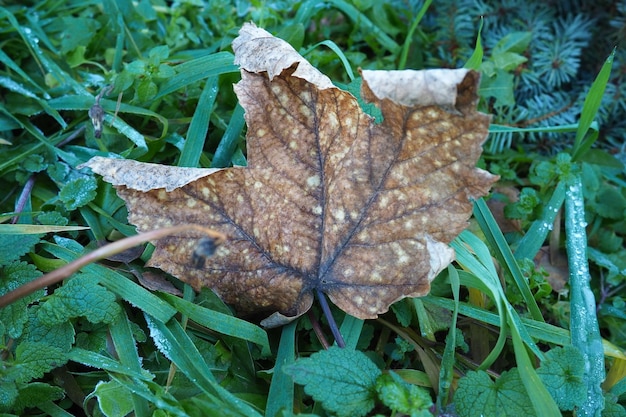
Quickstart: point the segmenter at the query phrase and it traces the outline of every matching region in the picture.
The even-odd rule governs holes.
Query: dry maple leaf
[[[489,116],[476,112],[478,73],[465,70],[398,71],[363,71],[362,97],[380,107],[384,120],[380,125],[362,111],[354,96],[338,88],[292,49],[287,43],[248,23],[233,44],[237,61],[241,66],[242,79],[235,87],[248,124],[247,143],[248,167],[211,170],[180,168],[95,157],[87,165],[115,185],[129,208],[129,220],[141,231],[181,223],[199,223],[225,234],[228,238],[210,258],[198,263],[198,236],[171,237],[160,240],[149,264],[165,270],[196,288],[210,287],[242,313],[263,312],[275,313],[263,322],[267,326],[279,325],[306,312],[312,304],[314,290],[323,290],[340,309],[358,318],[373,318],[388,310],[390,304],[402,298],[427,295],[431,280],[454,259],[454,252],[448,245],[466,226],[472,210],[471,199],[485,195],[497,177],[475,167],[488,128]]]

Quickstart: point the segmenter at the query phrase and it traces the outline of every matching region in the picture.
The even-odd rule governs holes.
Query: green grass
[[[575,121],[534,126],[501,116],[508,110],[514,115],[521,74],[527,71],[533,32],[516,32],[501,40],[478,17],[471,22],[471,39],[446,50],[450,28],[438,25],[449,3],[425,2],[411,8],[403,2],[327,1],[274,2],[248,1],[174,2],[107,0],[65,2],[47,1],[0,6],[0,215],[0,295],[52,274],[46,292],[40,288],[0,309],[0,412],[9,415],[121,415],[152,416],[223,415],[227,416],[350,415],[355,406],[364,415],[488,415],[504,408],[521,415],[580,415],[626,415],[626,250],[626,183],[623,152],[603,134],[609,105],[602,98],[613,91],[621,50],[603,51],[604,56],[582,57],[585,69],[575,84],[588,86]],[[347,348],[324,350],[309,316],[278,329],[265,330],[256,321],[239,318],[209,289],[198,294],[172,278],[182,297],[146,289],[136,276],[159,273],[144,266],[153,248],[146,244],[118,259],[100,245],[137,235],[126,219],[126,208],[110,185],[76,167],[95,156],[111,156],[180,166],[221,167],[246,164],[244,115],[231,88],[240,79],[230,45],[242,23],[250,20],[285,39],[338,85],[353,87],[359,69],[425,68],[434,61],[452,67],[467,65],[484,72],[480,108],[497,115],[481,164],[502,177],[489,200],[476,201],[471,227],[452,243],[458,260],[435,280],[431,294],[420,299],[399,301],[380,320],[359,320],[333,309]],[[569,276],[566,284],[556,262],[559,253],[569,261]],[[552,264],[528,262],[544,249],[555,256]],[[90,252],[92,264],[66,267]],[[523,190],[519,201],[508,199],[506,190]],[[505,147],[507,135],[519,135],[519,143]],[[537,136],[548,142],[548,151],[537,150]],[[504,215],[517,223],[513,229],[500,218]],[[312,317],[321,317],[318,306],[313,306]],[[331,334],[322,318],[322,332]]]

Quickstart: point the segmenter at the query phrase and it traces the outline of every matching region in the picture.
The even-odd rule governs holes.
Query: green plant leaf
[[[94,177],[90,176],[83,176],[74,179],[65,184],[61,189],[59,193],[59,197],[64,204],[67,210],[71,211],[83,206],[92,201],[96,196],[97,183]]]
[[[584,360],[579,350],[570,345],[562,348],[553,348],[545,354],[545,359],[537,370],[537,373],[554,399],[561,410],[572,410],[586,400],[586,387],[583,382],[584,376]]]
[[[121,309],[116,300],[115,294],[98,284],[98,278],[92,274],[82,273],[69,280],[52,295],[41,307],[38,314],[42,322],[51,325],[61,323],[75,317],[84,317],[92,323],[112,323],[120,313]]]
[[[493,54],[494,56],[500,53],[506,52],[523,53],[528,47],[533,37],[532,32],[511,32],[504,37],[498,42],[494,48]]]
[[[503,372],[501,376],[494,382],[485,371],[471,371],[465,376],[459,380],[458,387],[454,397],[457,412],[460,417],[498,416],[503,417],[536,416],[531,400],[525,389],[517,369],[513,368],[512,370]]]
[[[40,234],[0,234],[0,266],[9,264],[18,259],[23,255],[31,251],[44,235]]]
[[[16,385],[14,380],[10,380],[5,377],[0,382],[0,412],[7,412],[12,410],[19,393]]]
[[[40,382],[33,382],[19,388],[19,392],[11,408],[14,413],[21,415],[26,408],[34,408],[46,402],[61,400],[64,396],[64,389],[57,386],[52,386],[48,384]]]
[[[381,401],[396,413],[406,414],[412,417],[429,417],[433,415],[429,410],[433,403],[429,393],[424,389],[415,385],[409,384],[394,372],[390,371],[389,373],[380,375],[376,381],[376,390]]]
[[[324,408],[340,417],[357,417],[364,416],[374,407],[376,380],[382,373],[371,360],[362,352],[333,346],[326,350],[315,353],[308,358],[299,359],[293,364],[285,367],[284,371],[293,377],[295,382],[304,386],[305,392],[310,395],[317,401],[321,402]]]
[[[67,362],[67,351],[57,347],[48,345],[47,343],[38,342],[24,341],[17,346],[15,354],[15,359],[12,363],[7,379],[13,379],[19,383],[24,383],[36,378],[40,378],[46,373],[57,367],[61,366]]]
[[[133,409],[133,405],[131,393],[125,386],[116,381],[101,382],[97,384],[93,394],[98,400],[98,405],[101,412],[108,417],[127,416]]]
[[[31,306],[28,310],[29,319],[24,332],[24,340],[28,340],[34,342],[39,342],[60,348],[64,351],[69,351],[75,340],[75,333],[74,328],[70,322],[64,322],[53,325],[49,325],[41,321],[37,312],[41,306]]]
[[[31,303],[44,295],[44,290],[39,290],[11,304],[4,308],[0,309],[0,322],[9,336],[13,338],[17,338],[21,336],[25,325],[28,320],[28,313],[27,306]],[[15,262],[0,269],[0,295],[5,294],[37,278],[43,274],[32,265],[25,262]]]

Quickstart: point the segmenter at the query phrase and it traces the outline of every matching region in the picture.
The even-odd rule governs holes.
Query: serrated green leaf
[[[49,345],[57,347],[65,351],[69,351],[73,344],[75,339],[75,335],[74,328],[70,322],[65,322],[53,325],[46,324],[41,321],[37,312],[41,306],[33,306],[27,310],[29,318],[24,333],[24,340],[45,343]]]
[[[50,345],[46,343],[38,342],[24,341],[17,346],[16,350],[15,359],[12,363],[13,367],[10,370],[9,376],[19,383],[26,383],[33,379],[42,377],[46,373],[57,367],[61,366],[67,362],[67,351]]]
[[[618,403],[618,397],[609,393],[605,395],[605,407],[602,411],[602,417],[626,417],[626,408],[622,405]]]
[[[7,333],[11,338],[16,338],[21,336],[25,324],[28,320],[28,312],[27,307],[30,303],[44,295],[44,290],[39,290],[27,296],[18,300],[4,308],[0,309],[0,321],[4,326]],[[34,265],[28,264],[24,262],[15,262],[7,266],[0,268],[0,295],[5,294],[39,277],[43,274],[36,269]]]
[[[14,381],[5,379],[5,380],[0,381],[0,412],[7,412],[11,410],[14,403],[18,395],[18,390]]]
[[[92,323],[112,323],[121,312],[120,306],[116,302],[115,294],[98,284],[98,279],[91,274],[83,273],[71,279],[54,293],[40,308],[38,315],[42,323],[50,325],[61,323],[75,317],[84,317]]]
[[[400,302],[397,302],[391,305],[390,308],[394,313],[398,322],[404,327],[408,327],[412,320],[414,313],[408,301],[420,302],[418,298],[417,298],[413,300],[408,300]]]
[[[94,177],[88,176],[84,176],[71,180],[62,187],[59,193],[59,197],[64,204],[67,210],[71,211],[83,206],[93,200],[96,196],[97,183]]]
[[[378,377],[376,381],[376,390],[382,402],[392,410],[397,413],[407,414],[412,417],[430,417],[432,415],[429,409],[433,404],[432,399],[426,390],[417,386],[409,384],[391,370],[388,374],[384,374]]]
[[[596,212],[601,216],[610,219],[620,219],[624,217],[624,213],[626,210],[626,199],[618,189],[606,185],[602,187],[597,195],[595,200],[592,205]]]
[[[536,415],[529,397],[516,368],[505,372],[494,382],[485,371],[471,371],[464,377],[459,380],[458,387],[454,397],[457,412],[460,417],[470,417],[493,416],[503,417],[532,416]]]
[[[116,381],[110,381],[108,382],[99,382],[96,387],[93,393],[98,398],[98,405],[103,414],[108,417],[127,416],[133,409],[133,403],[131,395],[131,392],[118,382]]]
[[[41,224],[48,225],[61,226],[65,226],[68,224],[69,220],[57,211],[47,211],[37,215],[37,222]]]
[[[570,345],[562,348],[554,348],[545,354],[545,359],[537,370],[537,373],[554,399],[561,410],[572,410],[586,399],[586,387],[583,382],[584,374],[584,360],[579,350]]]
[[[295,382],[304,386],[305,392],[317,401],[321,402],[324,408],[340,417],[358,417],[366,415],[374,406],[376,380],[382,373],[371,360],[362,352],[333,346],[326,350],[315,353],[308,358],[299,359],[295,363],[284,368],[285,372],[293,377]]]
[[[39,242],[43,235],[39,234],[34,235],[32,234],[26,234],[14,235],[0,234],[0,266],[8,264],[18,259],[23,255],[31,251],[35,245]]]
[[[18,395],[12,407],[13,411],[19,414],[23,413],[24,409],[28,408],[32,408],[49,401],[56,401],[62,399],[64,396],[64,392],[63,388],[56,386],[52,386],[42,382],[33,382],[19,389]]]

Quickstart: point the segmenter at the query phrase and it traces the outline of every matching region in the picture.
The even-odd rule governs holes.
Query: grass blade
[[[418,26],[426,12],[430,6],[433,0],[426,0],[413,20],[410,28],[406,35],[404,44],[403,44],[399,61],[398,65],[398,69],[401,70],[405,69],[408,56],[409,49],[412,42],[413,36]]]
[[[484,23],[483,17],[481,15],[481,19],[477,35],[476,41],[476,45],[472,54],[466,63],[465,62],[464,68],[476,70],[479,70],[483,60],[483,56],[484,52],[481,39],[482,35],[482,31]]]
[[[234,57],[231,53],[225,52],[220,52],[211,54],[185,62],[175,67],[177,74],[169,79],[161,85],[158,94],[153,98],[156,100],[165,96],[184,87],[206,78],[228,73],[239,73],[239,67],[233,63]]]
[[[220,312],[203,307],[183,299],[167,293],[162,293],[161,298],[165,299],[179,311],[193,321],[217,332],[254,343],[261,347],[263,356],[270,354],[270,348],[267,333],[261,328],[249,322]]]
[[[492,214],[483,199],[475,201],[474,208],[474,215],[493,251],[493,254],[507,273],[513,278],[521,293],[532,317],[536,320],[540,321],[544,321],[542,314],[531,291],[527,281],[523,276],[509,246]]]
[[[208,78],[201,94],[187,133],[185,143],[177,166],[184,167],[197,167],[199,162],[204,145],[209,126],[210,116],[219,90],[218,85],[218,76],[213,76]]]
[[[454,299],[454,308],[449,331],[446,339],[446,343],[442,359],[439,380],[439,391],[437,397],[437,409],[441,412],[449,402],[449,394],[454,375],[454,368],[455,360],[454,356],[456,348],[456,339],[457,321],[459,310],[459,301],[460,283],[458,271],[453,267],[449,265],[448,269],[450,284]]]
[[[328,2],[336,7],[344,13],[364,32],[376,37],[378,42],[391,53],[394,53],[399,50],[399,46],[393,39],[377,26],[366,16],[355,7],[344,0],[331,0]]]
[[[347,74],[350,79],[350,81],[354,81],[355,77],[349,62],[347,58],[343,52],[336,43],[330,40],[324,40],[314,45],[306,50],[302,55],[305,56],[317,47],[321,45],[327,46],[330,49],[336,54],[342,63]]]
[[[532,398],[532,404],[537,416],[542,417],[549,417],[560,416],[561,413],[556,403],[537,374],[530,360],[524,344],[521,339],[520,334],[515,326],[511,326],[511,331],[517,367],[524,386],[530,398]]]
[[[110,332],[115,348],[118,357],[122,365],[137,372],[142,372],[141,361],[138,354],[135,340],[133,336],[128,318],[124,311],[119,318],[109,327]],[[134,407],[134,412],[136,416],[148,416],[151,414],[148,402],[143,398],[137,395],[133,394],[132,399]]]
[[[267,406],[265,412],[265,417],[273,417],[282,411],[284,415],[289,415],[293,412],[295,392],[293,378],[282,371],[284,367],[295,362],[295,333],[298,321],[294,321],[283,327],[272,378],[267,400]]]
[[[229,123],[211,161],[211,168],[218,168],[230,166],[232,158],[238,145],[238,141],[245,124],[243,108],[238,103],[233,112]]]
[[[547,236],[552,229],[556,217],[562,205],[565,198],[565,184],[560,182],[555,189],[549,201],[544,207],[540,218],[534,221],[522,239],[518,243],[514,254],[516,259],[525,259],[523,258],[533,259],[539,251],[543,245]]]
[[[178,369],[186,375],[191,382],[210,396],[216,398],[215,402],[223,401],[228,411],[248,417],[261,417],[261,415],[249,405],[229,392],[218,383],[204,359],[181,325],[176,320],[171,320],[166,324],[147,315],[145,315],[153,339],[162,353],[176,365]]]
[[[356,318],[348,314],[346,314],[340,328],[340,332],[344,338],[346,346],[345,347],[349,349],[356,349],[357,344],[359,340],[364,323],[364,320]]]
[[[587,386],[587,401],[581,405],[577,415],[584,416],[599,416],[604,406],[604,402],[601,385],[605,377],[603,349],[596,312],[595,298],[590,286],[590,276],[586,252],[587,244],[584,202],[582,191],[582,180],[579,173],[570,183],[566,192],[565,213],[566,246],[570,273],[569,277],[571,310],[570,325],[572,344],[580,350],[585,360],[585,378],[584,382]]]
[[[572,153],[572,160],[577,161],[591,147],[597,136],[593,137],[589,140],[584,140],[595,117],[601,104],[605,89],[609,79],[616,50],[615,48],[605,61],[598,75],[594,81],[585,99],[579,122],[579,126],[576,135]]]

